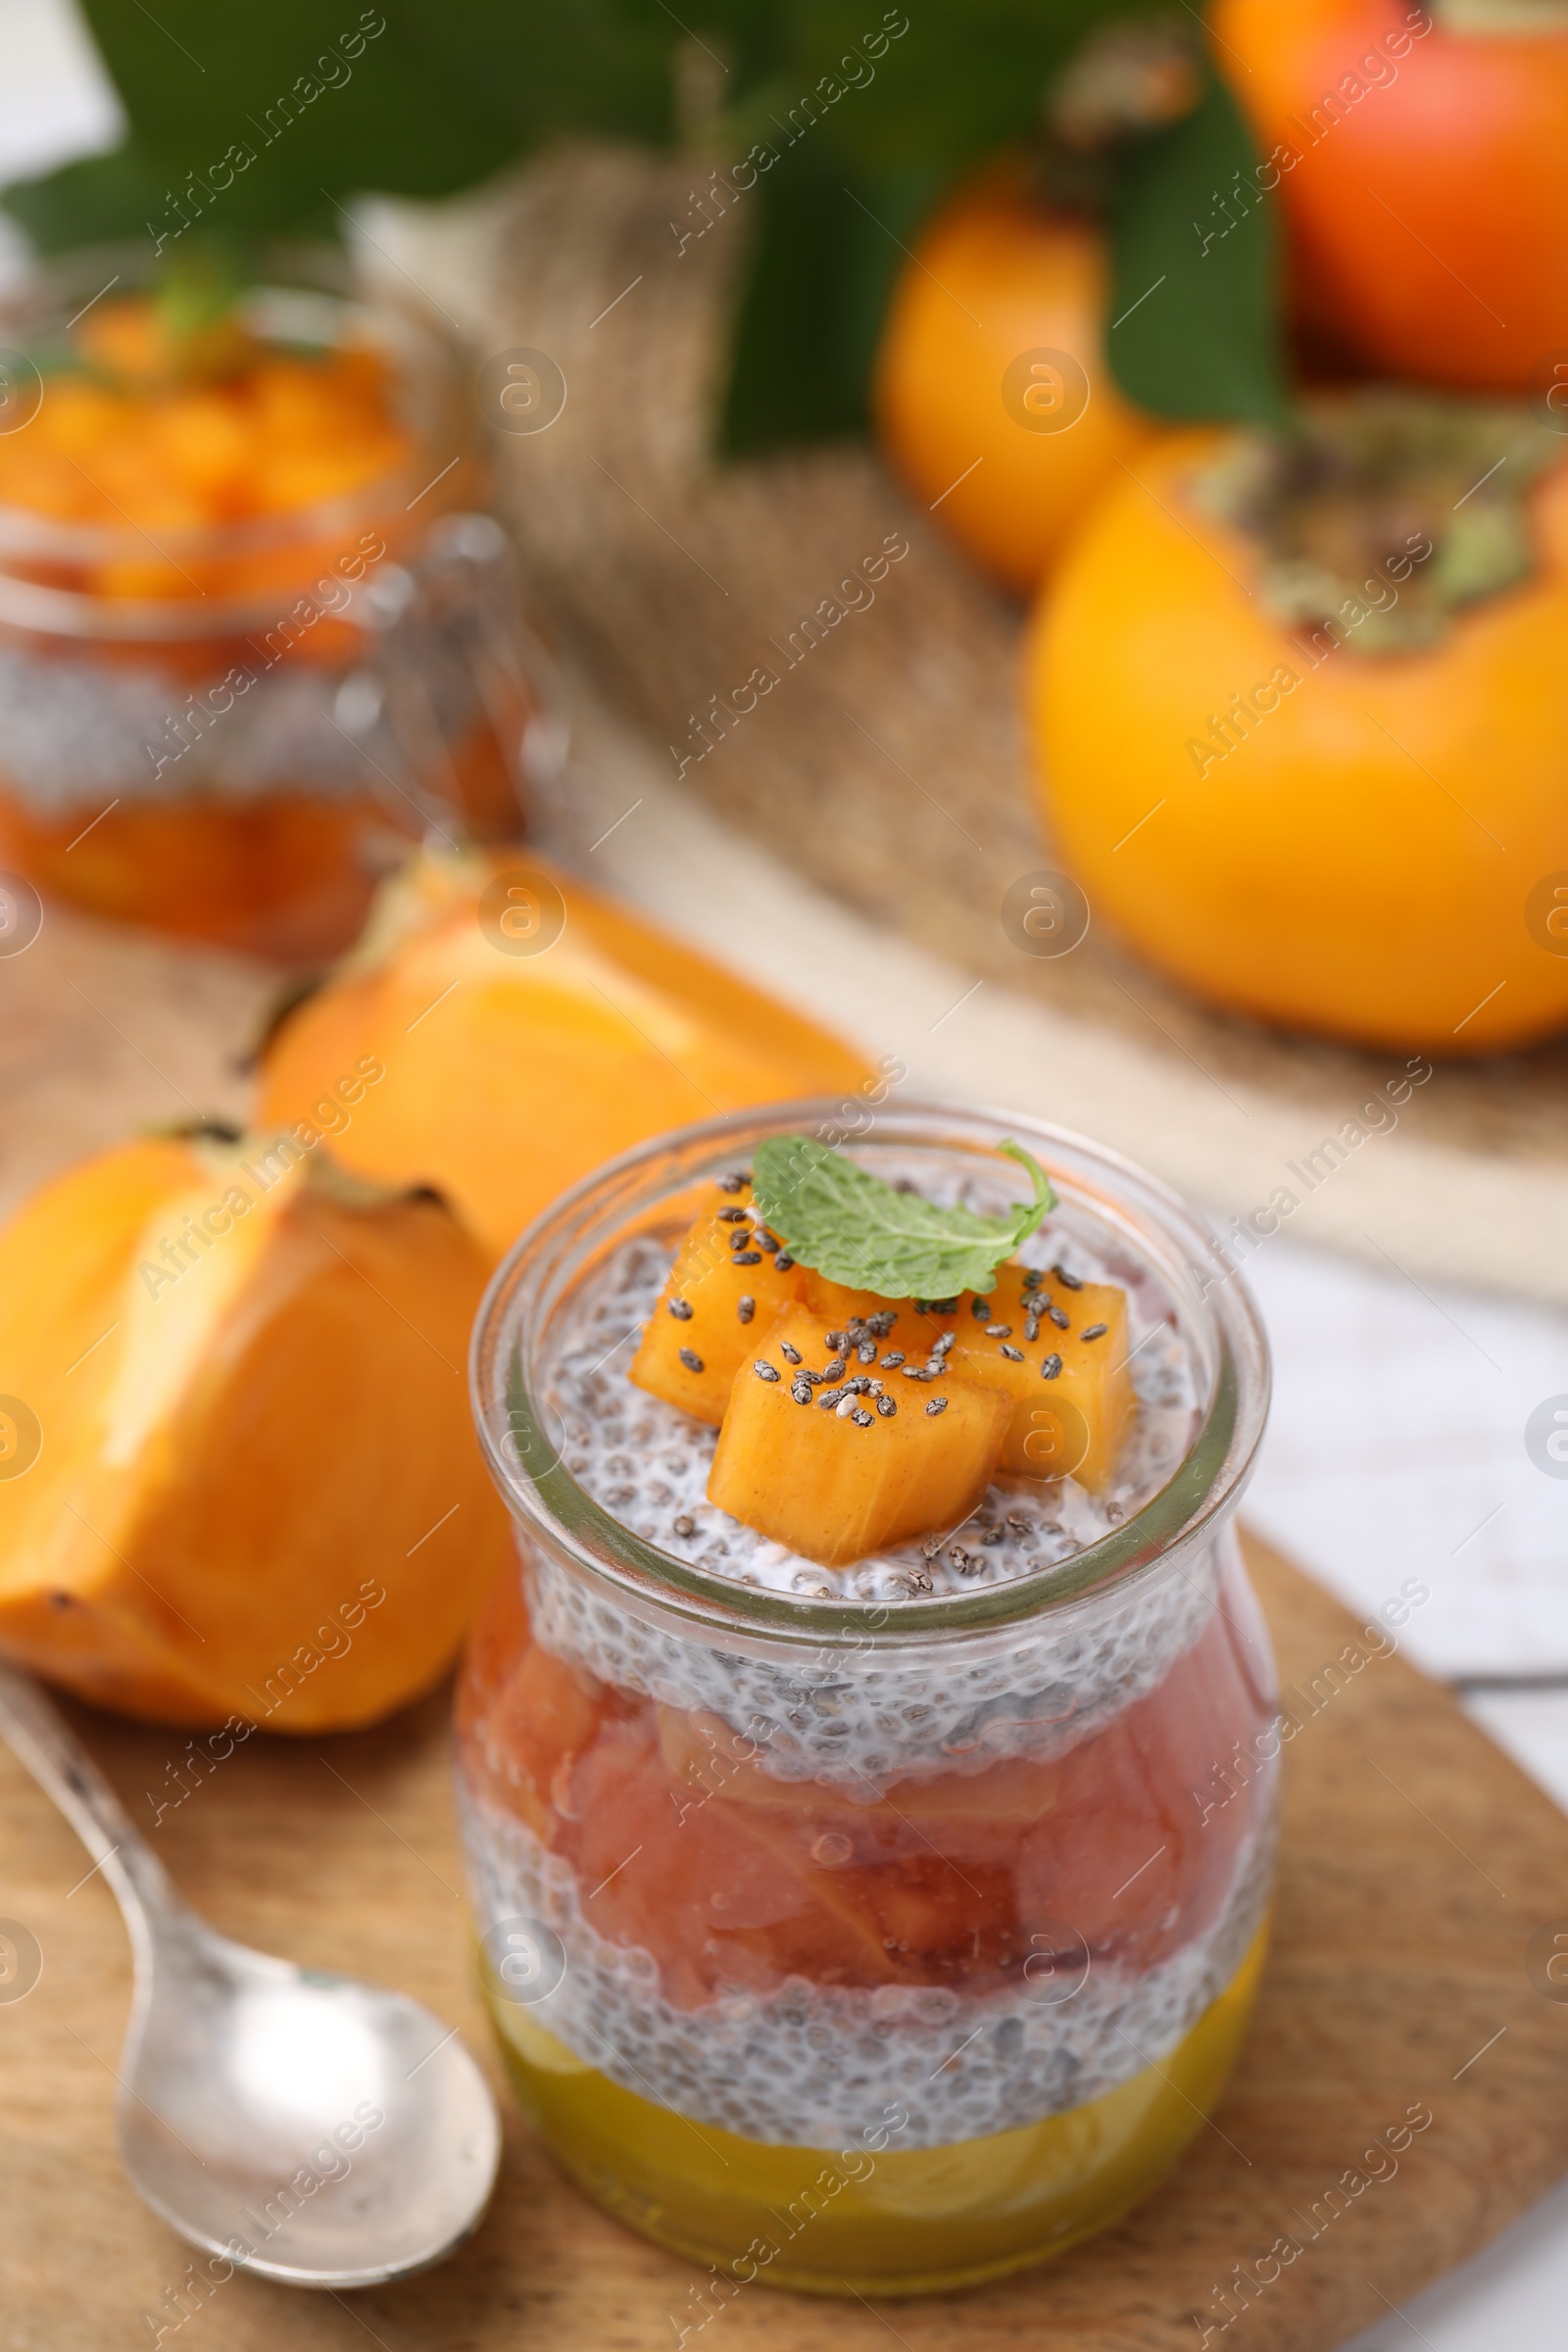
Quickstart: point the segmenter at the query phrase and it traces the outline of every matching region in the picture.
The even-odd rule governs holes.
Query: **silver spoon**
[[[75,1829],[119,1899],[132,1944],[136,1985],[119,2073],[118,2134],[125,2171],[141,2197],[178,2232],[210,2255],[285,2283],[323,2288],[365,2287],[424,2269],[448,2255],[477,2224],[493,2188],[501,2146],[495,2101],[473,2058],[430,2011],[401,1993],[293,1965],[220,1936],[188,1907],[60,1714],[29,1678],[0,1663],[0,1733]]]

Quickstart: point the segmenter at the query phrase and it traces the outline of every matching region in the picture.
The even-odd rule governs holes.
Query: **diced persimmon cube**
[[[629,1369],[629,1378],[638,1386],[698,1418],[716,1425],[722,1421],[738,1366],[758,1353],[758,1344],[783,1308],[800,1297],[804,1271],[790,1260],[781,1272],[775,1261],[782,1252],[776,1237],[753,1219],[749,1180],[732,1191],[715,1186],[684,1240]]]
[[[999,1267],[988,1296],[965,1295],[960,1304],[950,1361],[956,1377],[1004,1395],[1012,1407],[1001,1467],[1011,1474],[1049,1482],[1069,1475],[1094,1493],[1107,1485],[1137,1411],[1130,1373],[1126,1294],[1117,1287],[1087,1282],[1070,1289],[1055,1273],[1032,1274],[1015,1262]]]
[[[738,1520],[824,1567],[837,1568],[935,1530],[949,1531],[970,1514],[995,1473],[1010,1415],[1006,1397],[982,1386],[945,1379],[939,1384],[842,1368],[844,1357],[829,1353],[829,1325],[800,1304],[785,1310],[736,1373],[707,1490],[710,1500]]]

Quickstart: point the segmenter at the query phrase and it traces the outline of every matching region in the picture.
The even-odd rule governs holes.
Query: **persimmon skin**
[[[967,188],[927,226],[895,289],[876,367],[873,401],[882,450],[913,495],[981,568],[1021,596],[1034,590],[1120,457],[1130,456],[1152,428],[1116,389],[1102,350],[1109,275],[1102,237],[1086,220],[1045,211],[1024,192],[1018,173],[1004,170]],[[1089,405],[1070,427],[1034,431],[1018,421],[1003,399],[1003,378],[1018,355],[1039,349],[1066,352],[1090,380]]]
[[[1214,60],[1250,119],[1263,155],[1263,186],[1277,185],[1295,246],[1295,267],[1308,318],[1367,361],[1396,375],[1468,389],[1523,392],[1551,377],[1539,365],[1568,340],[1568,29],[1488,34],[1454,30],[1409,0],[1218,0],[1211,16]],[[1324,95],[1339,92],[1344,115],[1334,121]],[[1364,88],[1358,99],[1345,89],[1347,75]]]
[[[1538,567],[1531,580],[1461,614],[1434,646],[1417,653],[1371,659],[1343,647],[1313,662],[1256,597],[1257,550],[1196,507],[1187,486],[1212,439],[1181,433],[1144,456],[1133,478],[1107,496],[1031,623],[1024,671],[1040,794],[1052,836],[1101,920],[1202,998],[1267,1020],[1378,1048],[1457,1056],[1523,1046],[1568,1023],[1568,961],[1534,935],[1526,914],[1532,889],[1568,866],[1568,680],[1559,654],[1568,625],[1568,466],[1559,466],[1533,493]],[[1239,694],[1258,712],[1222,759],[1193,754]]]
[[[865,1100],[871,1073],[856,1051],[638,915],[529,856],[500,850],[462,856],[425,852],[386,886],[364,942],[338,972],[286,1017],[268,1046],[260,1075],[266,1121],[292,1127],[368,1053],[386,1072],[332,1143],[339,1165],[372,1181],[430,1186],[448,1200],[494,1260],[560,1193],[620,1151],[707,1113],[840,1089]],[[558,894],[565,921],[556,944],[536,956],[506,953],[479,917],[482,891],[520,862]]]

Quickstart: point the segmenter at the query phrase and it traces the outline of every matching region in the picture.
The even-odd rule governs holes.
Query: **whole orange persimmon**
[[[928,226],[897,282],[880,349],[873,394],[879,436],[888,459],[915,496],[978,564],[1020,595],[1034,589],[1110,471],[1147,439],[1152,425],[1118,393],[1103,354],[1108,269],[1103,230],[1087,213],[1049,208],[1033,193],[1021,167],[995,170],[961,192]]]
[[[1220,0],[1211,12],[1214,61],[1250,118],[1263,153],[1261,187],[1277,191],[1292,230],[1303,307],[1316,326],[1390,372],[1450,386],[1520,391],[1568,381],[1551,373],[1554,355],[1568,357],[1568,8],[1547,0]]]
[[[1523,1045],[1568,1023],[1568,469],[1561,442],[1518,419],[1385,400],[1351,401],[1299,441],[1271,451],[1238,434],[1175,434],[1146,453],[1081,534],[1027,641],[1027,689],[1044,807],[1054,839],[1098,915],[1156,964],[1221,1005],[1369,1045],[1457,1055]]]

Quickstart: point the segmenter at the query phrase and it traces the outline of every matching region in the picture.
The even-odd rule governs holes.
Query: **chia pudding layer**
[[[836,1572],[823,1570],[725,1514],[705,1495],[718,1432],[630,1383],[625,1368],[667,1276],[676,1241],[640,1234],[610,1250],[581,1285],[552,1330],[536,1392],[546,1423],[571,1476],[609,1513],[661,1549],[736,1583],[817,1599],[834,1596],[866,1603],[871,1627],[905,1619],[916,1630],[921,1599],[989,1588],[1059,1567],[1146,1504],[1181,1464],[1199,1417],[1195,1372],[1172,1307],[1145,1262],[1113,1241],[1066,1231],[1054,1217],[1017,1253],[1021,1263],[1125,1289],[1137,1417],[1109,1485],[1098,1495],[1072,1481],[997,1480],[969,1521]],[[886,1663],[858,1651],[853,1634],[836,1647],[798,1651],[787,1665],[741,1642],[690,1641],[538,1553],[529,1580],[535,1638],[605,1682],[672,1706],[710,1710],[759,1743],[765,1769],[784,1780],[830,1778],[881,1786],[910,1769],[979,1772],[1003,1756],[1061,1753],[1152,1688],[1209,1621],[1221,1561],[1212,1546],[1181,1576],[1137,1581],[1113,1601],[1059,1608],[1002,1647],[960,1664],[936,1645]]]
[[[521,1920],[559,1939],[560,1959],[542,1981],[551,1988],[522,2012],[592,2068],[646,2099],[753,2140],[811,2147],[831,2146],[896,2102],[909,2117],[899,2145],[926,2149],[992,2135],[1086,2105],[1165,2059],[1235,1978],[1265,1916],[1276,1834],[1267,1815],[1241,1849],[1230,1887],[1215,1916],[1164,1960],[1143,1970],[1092,1959],[1086,1946],[1069,1942],[1033,1984],[969,1998],[939,1985],[841,1986],[795,1976],[768,1994],[735,1990],[697,2010],[680,2010],[663,1996],[654,1956],[602,1937],[587,1920],[574,1873],[511,1814],[465,1802],[462,1827],[481,1920]]]
[[[564,1262],[536,1233],[541,1280],[517,1320],[504,1282],[476,1356],[495,1451],[519,1493],[521,1579],[472,1651],[461,1716],[464,1836],[486,1952],[499,1933],[549,1962],[518,1994],[492,1981],[494,2017],[523,2077],[579,2077],[585,2114],[598,2077],[682,2117],[768,2146],[826,2147],[896,2108],[906,2149],[956,2147],[1068,2114],[1172,2067],[1179,2100],[1188,2043],[1253,1952],[1265,1918],[1275,1832],[1274,1771],[1253,1744],[1274,1704],[1271,1668],[1227,1513],[1204,1519],[1182,1489],[1098,1564],[1081,1559],[1213,1451],[1224,1349],[1186,1289],[1161,1204],[1138,1222],[1095,1169],[1012,1254],[1041,1278],[1005,1293],[1062,1302],[1087,1284],[1123,1292],[1135,1414],[1102,1485],[999,1474],[965,1521],[828,1571],[707,1500],[717,1432],[629,1380],[627,1368],[714,1179],[735,1199],[745,1180],[692,1154],[682,1177],[625,1212],[624,1167],[607,1172],[604,1224],[567,1202],[579,1255]],[[962,1382],[936,1344],[956,1310],[892,1301],[827,1344],[911,1415]],[[989,1216],[1017,1206],[1017,1174],[996,1157],[889,1139],[866,1152],[875,1173]],[[557,1462],[579,1493],[650,1549],[617,1551],[580,1534]],[[1051,1339],[1006,1310],[1047,1383]],[[738,1378],[768,1351],[771,1318],[758,1310]],[[522,1435],[545,1439],[551,1475],[528,1483]],[[758,1280],[714,1294],[749,1326]],[[1081,1320],[1092,1343],[1110,1328],[1100,1301]],[[817,1397],[790,1394],[760,1372],[788,1414]]]
[[[1016,1253],[1023,1265],[1124,1288],[1129,1298],[1129,1372],[1138,1399],[1137,1418],[1106,1491],[1095,1495],[1071,1479],[997,1481],[968,1522],[830,1573],[725,1514],[706,1495],[718,1431],[631,1384],[624,1369],[642,1328],[655,1311],[674,1251],[650,1236],[631,1239],[611,1253],[583,1285],[554,1334],[544,1371],[543,1401],[566,1467],[581,1486],[623,1525],[676,1557],[744,1585],[813,1597],[891,1602],[986,1587],[1058,1565],[1103,1536],[1144,1505],[1168,1481],[1188,1448],[1197,1420],[1195,1386],[1184,1343],[1154,1279],[1138,1261],[1059,1238],[1049,1224]],[[902,1344],[913,1312],[892,1300],[892,1344]]]

